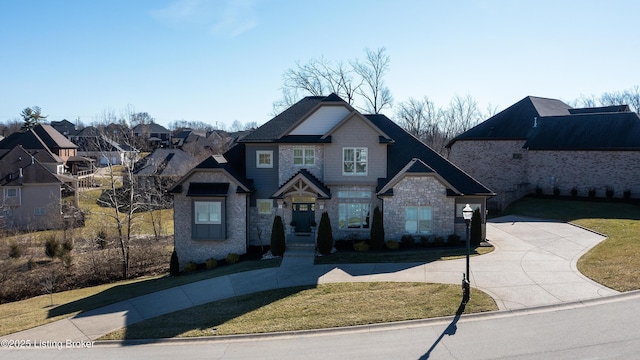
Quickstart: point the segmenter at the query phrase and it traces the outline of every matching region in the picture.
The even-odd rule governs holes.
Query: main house
[[[624,105],[590,108],[573,108],[560,100],[529,96],[455,138],[447,145],[449,152],[448,159],[476,178],[481,179],[499,195],[489,201],[489,207],[499,210],[521,197],[537,191],[546,194],[558,193],[562,195],[593,196],[602,197],[606,196],[640,198],[640,178],[637,173],[640,160],[640,116]]]
[[[221,258],[230,253],[244,253],[249,245],[268,245],[275,215],[282,216],[288,232],[312,233],[323,212],[327,212],[331,222],[334,239],[365,239],[369,237],[372,212],[376,206],[382,210],[386,239],[398,240],[405,234],[416,236],[447,236],[456,233],[462,235],[465,227],[461,209],[468,203],[484,212],[487,198],[494,195],[492,191],[451,163],[382,114],[364,115],[334,94],[324,97],[306,97],[243,138],[226,153],[208,158],[187,173],[171,191],[174,195],[175,247],[182,264],[190,261],[201,262],[209,258]]]

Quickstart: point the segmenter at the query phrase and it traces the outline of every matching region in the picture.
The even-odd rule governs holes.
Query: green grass
[[[141,279],[131,280],[56,293],[51,300],[49,294],[25,300],[0,305],[0,336],[27,329],[54,321],[70,317],[89,310],[121,301],[134,297],[210,278],[241,272],[270,267],[276,267],[280,265],[280,259],[259,261],[244,261],[231,265],[175,277],[169,277],[165,275]],[[60,305],[50,306],[52,302]]]
[[[460,285],[413,283],[341,283],[279,289],[227,299],[172,313],[137,323],[103,337],[102,339],[140,339],[241,334],[318,329],[427,318],[454,315],[458,309],[462,295]],[[497,306],[491,297],[478,290],[473,290],[472,296],[463,313],[481,312],[497,310]]]
[[[424,263],[442,260],[450,260],[466,257],[466,247],[446,247],[444,248],[429,248],[425,249],[417,248],[393,251],[370,251],[366,252],[346,251],[339,251],[331,255],[320,257],[316,257],[315,264],[337,264],[360,263],[406,263],[415,262]],[[471,255],[480,255],[488,253],[495,249],[492,247],[471,247]]]
[[[637,275],[640,270],[640,206],[636,205],[605,202],[593,202],[524,198],[506,209],[505,213],[568,221],[600,233],[605,234],[608,238],[599,244],[578,260],[577,266],[579,271],[596,282],[619,291],[628,291],[640,289],[640,280]]]

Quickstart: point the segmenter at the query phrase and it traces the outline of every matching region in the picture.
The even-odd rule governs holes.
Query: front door
[[[315,219],[315,203],[293,203],[292,207],[293,211],[292,215],[292,219],[295,224],[295,231],[299,233],[306,233],[311,231],[311,226]]]

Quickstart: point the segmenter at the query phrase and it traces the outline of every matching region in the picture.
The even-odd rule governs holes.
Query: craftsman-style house
[[[327,212],[331,222],[334,239],[367,239],[370,234],[370,224],[374,208],[378,206],[382,210],[386,239],[398,240],[405,234],[416,236],[446,236],[465,233],[461,209],[468,203],[484,211],[487,197],[494,196],[493,192],[404,130],[384,115],[363,115],[336,95],[325,96],[306,97],[243,138],[226,153],[208,158],[187,173],[171,191],[174,195],[175,247],[182,264],[191,261],[201,262],[209,258],[223,258],[229,253],[244,253],[249,245],[268,244],[274,216],[282,216],[289,233],[313,234],[323,212]]]

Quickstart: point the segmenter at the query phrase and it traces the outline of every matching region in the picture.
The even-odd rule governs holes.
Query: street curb
[[[348,327],[332,328],[254,334],[230,335],[185,338],[140,339],[134,340],[97,340],[94,345],[102,347],[116,347],[142,345],[168,345],[204,342],[227,342],[260,341],[317,336],[322,336],[353,333],[363,333],[413,328],[439,324],[447,325],[456,320],[456,315],[436,318],[411,320],[385,323],[352,326]],[[527,315],[581,308],[632,299],[640,297],[640,290],[636,290],[606,297],[587,299],[578,301],[546,305],[528,308],[509,310],[501,310],[488,312],[465,314],[459,317],[458,323]]]

